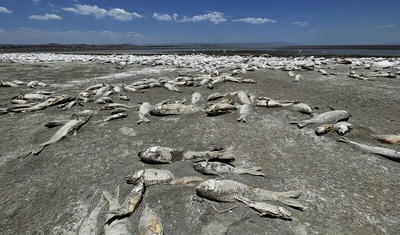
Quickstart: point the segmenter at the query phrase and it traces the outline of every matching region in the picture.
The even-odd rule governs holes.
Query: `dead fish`
[[[80,97],[84,98],[88,98],[92,95],[90,93],[86,92],[81,92],[77,95]]]
[[[259,176],[266,176],[266,174],[262,173],[260,167],[242,168],[238,168],[226,163],[211,161],[213,162],[207,161],[201,161],[193,164],[194,169],[199,172],[203,174],[209,175],[213,175],[234,174],[247,174]]]
[[[349,132],[353,129],[352,124],[348,122],[338,122],[333,125],[333,129],[340,135],[343,135]]]
[[[259,212],[260,212],[260,216],[267,216],[279,218],[285,220],[291,220],[291,213],[287,210],[284,208],[280,206],[276,206],[268,203],[263,202],[259,202],[253,201],[241,196],[235,198],[237,199],[237,200],[254,209]]]
[[[152,110],[150,112],[151,115],[158,116],[174,115],[185,114],[193,113],[197,112],[201,110],[201,108],[193,105],[186,105],[179,103],[161,103],[163,104],[158,104],[154,105]]]
[[[71,108],[78,103],[76,102],[78,101],[74,100],[68,103],[66,103],[59,105],[59,109],[63,111],[67,110]]]
[[[146,168],[138,171],[133,174],[134,175],[129,175],[125,177],[125,181],[129,184],[130,184],[134,183],[140,179],[141,180],[142,180],[146,187],[158,184],[163,184],[170,183],[174,178],[174,176],[170,171],[163,169]]]
[[[114,108],[116,109],[112,109],[110,113],[112,115],[125,112],[129,111],[125,108]]]
[[[91,116],[97,114],[97,111],[86,109],[87,110],[82,110],[77,113],[79,117],[80,116]]]
[[[144,163],[166,164],[171,163],[178,161],[182,161],[196,159],[218,159],[228,161],[235,160],[231,152],[231,148],[223,149],[216,149],[209,151],[199,151],[181,150],[158,146],[148,147],[145,151],[139,151],[138,155]]]
[[[363,150],[373,154],[379,155],[394,161],[400,161],[400,151],[397,151],[392,149],[375,146],[371,146],[358,143],[350,140],[342,136],[338,141],[352,144]]]
[[[5,82],[0,80],[0,87],[17,87],[18,85],[12,82]]]
[[[71,120],[64,125],[47,141],[39,145],[40,149],[36,151],[33,152],[33,155],[36,155],[40,153],[45,147],[49,145],[57,142],[61,140],[67,136],[68,134],[72,134],[76,135],[77,131],[85,124],[89,121],[88,120],[93,116],[90,116],[86,118],[79,118],[72,120]]]
[[[106,96],[105,93],[111,90],[111,87],[109,85],[105,85],[101,87],[102,88],[97,89],[94,97],[97,98],[104,96]]]
[[[41,100],[43,101],[49,98],[49,96],[48,95],[36,94],[20,94],[14,97],[13,98],[13,99],[17,99],[32,100]]]
[[[294,110],[295,110],[301,113],[311,115],[313,113],[312,109],[308,104],[302,103],[298,103],[293,105]]]
[[[19,99],[13,99],[9,102],[12,104],[26,104],[28,101],[27,100]]]
[[[102,120],[94,122],[95,123],[106,122],[116,119],[123,118],[127,117],[127,114],[125,113],[116,113],[118,114],[114,114],[110,116],[109,116],[106,118]]]
[[[62,104],[68,102],[75,99],[74,97],[60,96],[53,96],[55,97],[51,97],[40,103],[34,105],[30,107],[22,108],[16,109],[18,108],[13,108],[12,111],[15,112],[31,112],[45,109],[45,108],[53,106],[58,104]]]
[[[299,128],[301,128],[309,124],[333,124],[340,121],[349,119],[351,115],[347,111],[343,110],[332,110],[334,111],[329,111],[318,115],[310,119],[302,121],[291,122],[291,124],[297,124]]]
[[[126,95],[120,95],[119,98],[121,100],[128,101],[131,99]]]
[[[214,94],[209,95],[207,99],[207,101],[211,101],[219,99],[223,97],[227,96],[227,94],[216,93],[212,93]]]
[[[371,134],[373,135],[369,135],[373,138],[379,141],[390,144],[396,144],[400,143],[400,135],[383,135]]]
[[[320,126],[318,126],[315,130],[315,134],[317,135],[321,135],[326,134],[332,130],[333,129],[333,125],[331,124],[324,124]]]
[[[138,107],[135,105],[128,105],[120,103],[110,103],[105,105],[99,110],[111,110],[117,108],[124,108],[128,109]]]
[[[35,92],[35,94],[50,95],[54,93],[54,92],[42,90],[39,90]]]
[[[113,103],[113,100],[109,97],[103,97],[96,99],[94,102],[97,104],[102,104]]]
[[[31,81],[27,83],[27,86],[31,88],[33,88],[37,86],[39,82],[37,81]]]
[[[148,102],[143,102],[139,108],[139,121],[138,119],[137,124],[139,124],[143,122],[150,122],[150,119],[147,118],[152,110],[153,110],[153,106]]]
[[[126,85],[123,84],[123,85],[122,89],[127,92],[136,92],[138,89],[132,86]]]
[[[179,92],[180,94],[181,90],[173,84],[171,83],[165,83],[164,86],[165,88],[171,91]]]
[[[246,185],[238,182],[226,179],[210,179],[199,184],[196,188],[196,193],[201,197],[216,201],[227,202],[235,202],[237,197],[244,197],[250,200],[259,201],[279,201],[287,205],[301,210],[304,206],[299,202],[293,199],[299,197],[301,193],[298,191],[278,192],[270,191],[263,189]]]
[[[196,92],[192,94],[191,103],[193,105],[197,105],[200,101],[204,100],[203,99],[202,95],[198,92]]]
[[[147,204],[146,204],[145,208],[142,213],[139,220],[138,229],[139,235],[163,235],[163,229],[162,225],[161,220],[157,214],[151,209],[149,208]]]
[[[104,227],[104,232],[106,235],[125,234],[130,234],[129,230],[129,226],[130,222],[129,223],[128,218],[119,218],[114,215],[115,214],[111,214],[107,216],[107,221]],[[112,211],[120,209],[119,196],[119,187],[118,185],[112,194],[106,191],[103,191],[103,194],[109,203],[109,211]]]
[[[132,190],[126,201],[125,201],[121,207],[112,209],[110,207],[109,214],[113,215],[118,217],[127,216],[133,213],[136,209],[140,203],[143,197],[143,195],[145,191],[145,186],[143,182],[139,180],[139,181],[135,182]]]
[[[208,117],[209,116],[215,116],[230,113],[234,110],[238,109],[238,106],[234,104],[234,103],[232,100],[228,99],[224,99],[220,101],[220,102],[212,104],[207,104],[205,107],[205,111]]]
[[[260,107],[272,108],[281,107],[291,106],[296,103],[298,102],[296,101],[278,101],[265,97],[260,97],[255,99],[255,106]]]
[[[78,235],[94,235],[98,234],[97,224],[98,218],[97,218],[100,213],[100,212],[105,205],[106,204],[106,200],[104,198],[102,194],[101,197],[97,205],[87,218],[85,218],[85,219],[80,227],[79,232],[78,230]]]
[[[249,97],[246,92],[242,91],[238,91],[236,95],[238,99],[243,103],[241,104],[251,104],[251,102],[249,98]]]
[[[240,106],[239,109],[240,117],[236,120],[240,122],[241,121],[246,122],[248,117],[250,116],[253,110],[253,106],[250,104],[244,104]]]
[[[106,85],[107,84],[102,83],[101,84],[97,84],[90,86],[84,90],[87,91],[96,90]]]

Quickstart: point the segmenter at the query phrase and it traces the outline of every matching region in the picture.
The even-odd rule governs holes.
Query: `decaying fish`
[[[45,109],[45,108],[53,106],[59,104],[65,103],[75,99],[74,97],[62,96],[53,96],[55,97],[51,97],[42,102],[29,107],[23,108],[18,108],[14,107],[9,111],[13,112],[31,112]]]
[[[174,176],[170,171],[163,169],[146,168],[138,171],[131,175],[126,176],[125,179],[128,184],[131,184],[137,182],[138,180],[142,180],[146,187],[158,184],[163,184],[170,183],[174,178]]]
[[[67,136],[67,135],[73,133],[75,136],[77,132],[84,124],[86,124],[88,121],[92,116],[90,116],[85,118],[79,117],[77,119],[71,120],[64,125],[47,141],[39,145],[41,148],[36,151],[32,152],[34,156],[35,155],[39,154],[45,147],[49,145],[57,142],[61,140]]]
[[[274,217],[286,220],[291,220],[291,214],[289,211],[282,207],[263,202],[259,202],[250,200],[244,197],[238,196],[240,197],[236,197],[237,200],[254,209],[260,212],[260,216],[267,216]]]
[[[224,114],[230,113],[234,110],[238,109],[238,107],[232,100],[228,99],[222,99],[220,102],[212,104],[207,104],[205,108],[205,109],[207,116],[216,116]]]
[[[196,92],[192,94],[191,103],[193,105],[197,105],[200,101],[204,100],[203,99],[202,95],[198,92]]]
[[[49,96],[48,95],[36,94],[22,94],[22,93],[14,97],[13,98],[13,99],[17,99],[32,100],[41,100],[43,101],[49,98]]]
[[[106,204],[106,200],[104,198],[102,194],[101,197],[97,205],[87,218],[85,219],[80,227],[79,232],[78,230],[78,235],[94,235],[98,234],[97,223],[98,218],[97,218],[100,213],[100,212],[105,205]]]
[[[147,204],[146,205],[144,211],[143,211],[139,220],[138,229],[139,235],[163,235],[163,229],[162,225],[161,220],[157,214],[151,209],[149,208]]]
[[[169,90],[172,91],[179,92],[180,94],[181,90],[177,87],[174,85],[176,84],[168,83],[168,82],[164,84],[164,87]]]
[[[223,149],[216,149],[209,151],[200,151],[180,150],[171,148],[156,146],[148,148],[144,151],[139,151],[138,155],[144,163],[166,164],[171,163],[178,161],[182,161],[196,159],[218,159],[228,161],[234,160],[234,157],[231,152],[231,148]]]
[[[259,176],[266,176],[266,174],[262,173],[260,167],[242,168],[238,168],[226,163],[211,161],[213,162],[207,161],[201,161],[193,164],[194,169],[199,172],[203,174],[212,175],[234,174],[247,174]]]
[[[212,93],[214,94],[209,95],[207,99],[207,101],[211,101],[216,100],[220,98],[222,98],[228,95],[226,94],[216,93]]]
[[[353,129],[352,124],[348,122],[345,122],[341,121],[343,122],[338,122],[333,125],[333,129],[340,135],[343,135],[349,132]]]
[[[157,104],[153,106],[153,108],[150,112],[151,115],[158,116],[174,115],[185,114],[194,113],[202,110],[200,109],[202,108],[192,105],[185,105],[181,103],[168,103],[163,103]]]
[[[104,86],[106,86],[106,84],[102,83],[101,84],[97,84],[90,86],[89,87],[85,89],[85,91],[96,90]]]
[[[238,99],[243,103],[241,104],[251,104],[251,102],[249,98],[249,96],[246,92],[242,91],[238,91],[236,95]]]
[[[127,114],[125,113],[119,113],[111,115],[106,118],[105,119],[94,122],[94,123],[107,122],[111,120],[122,118],[128,117],[127,116]]]
[[[87,110],[82,110],[78,112],[78,116],[91,116],[97,114],[97,111],[86,109]]]
[[[143,197],[143,195],[145,191],[145,187],[144,183],[140,180],[136,182],[135,181],[134,187],[131,192],[126,201],[120,207],[111,209],[110,207],[109,214],[119,217],[127,216],[133,213],[139,205]]]
[[[375,146],[371,146],[358,143],[350,140],[342,136],[338,141],[352,144],[365,151],[370,152],[370,153],[379,155],[394,161],[400,161],[400,151],[397,151],[392,149]]]
[[[312,109],[308,104],[302,103],[297,103],[299,104],[294,104],[293,106],[294,110],[295,110],[301,113],[311,115],[313,113]]]
[[[112,109],[110,113],[112,115],[119,113],[127,112],[128,110],[125,108],[114,108],[116,109]]]
[[[255,99],[255,106],[262,107],[270,108],[281,107],[291,106],[299,101],[278,101],[265,97],[260,97]]]
[[[150,122],[150,119],[147,118],[152,110],[153,110],[153,106],[148,102],[143,102],[139,108],[139,121],[138,119],[137,124],[140,124],[142,122]]]
[[[317,115],[310,119],[302,121],[291,122],[291,124],[297,124],[299,128],[301,128],[309,124],[333,124],[340,121],[349,119],[351,115],[347,111],[343,110],[332,110],[334,111],[330,111]]]
[[[332,130],[333,129],[333,125],[331,124],[325,124],[318,126],[315,130],[315,134],[317,135],[321,135],[326,134]]]
[[[104,232],[106,235],[125,234],[130,234],[129,229],[130,220],[129,222],[127,218],[119,218],[114,215],[115,214],[111,214],[107,216],[107,221],[105,225],[104,226]],[[119,196],[119,187],[118,185],[112,194],[106,191],[103,191],[103,194],[109,203],[109,211],[114,211],[120,209]]]
[[[253,110],[253,106],[250,104],[244,104],[240,106],[239,109],[240,117],[236,120],[239,121],[246,122],[248,117],[250,116]]]
[[[293,198],[299,197],[301,193],[298,191],[278,192],[270,191],[263,189],[246,185],[238,182],[226,179],[210,179],[199,184],[196,188],[196,193],[200,196],[211,200],[225,202],[235,202],[237,197],[244,197],[250,200],[259,201],[279,201],[287,205],[301,210],[304,206]]]
[[[110,103],[105,105],[99,110],[111,110],[117,108],[124,108],[128,109],[138,107],[137,105],[128,105],[120,103]]]
[[[381,135],[376,134],[372,134],[371,137],[379,141],[390,144],[399,144],[400,142],[400,135],[385,135],[381,134]]]

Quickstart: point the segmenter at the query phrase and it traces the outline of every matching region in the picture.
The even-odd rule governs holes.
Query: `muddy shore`
[[[297,199],[306,205],[303,211],[284,206],[292,213],[292,220],[288,221],[259,216],[257,212],[241,204],[227,213],[218,213],[196,193],[195,186],[156,185],[148,188],[139,207],[128,219],[131,233],[135,235],[140,215],[146,203],[155,210],[162,220],[165,234],[396,234],[400,228],[400,163],[361,150],[351,145],[337,141],[340,137],[333,131],[321,136],[315,134],[316,123],[300,129],[289,122],[311,118],[288,107],[271,108],[255,107],[247,123],[237,122],[239,111],[210,118],[204,112],[160,117],[150,116],[151,122],[137,125],[138,115],[137,109],[128,109],[126,118],[100,123],[95,123],[109,115],[109,111],[100,111],[101,105],[89,102],[62,111],[56,106],[34,112],[8,113],[0,116],[0,166],[1,204],[0,226],[2,234],[76,234],[85,218],[92,212],[104,191],[112,191],[120,184],[120,204],[129,194],[133,186],[125,183],[124,177],[142,168],[157,168],[170,170],[177,177],[202,175],[194,170],[191,161],[162,165],[151,165],[141,162],[136,153],[156,145],[179,149],[196,150],[208,150],[217,147],[232,147],[236,158],[234,164],[238,166],[260,166],[266,174],[266,178],[247,175],[226,176],[239,182],[273,191],[301,190],[303,194]],[[317,114],[334,109],[347,110],[351,115],[349,120],[353,125],[353,130],[344,136],[360,143],[400,150],[400,144],[385,144],[371,138],[370,134],[400,134],[400,58],[370,58],[370,68],[358,58],[348,58],[351,64],[338,63],[333,59],[296,57],[285,59],[270,57],[251,70],[245,70],[235,76],[256,80],[257,84],[226,82],[216,84],[212,90],[203,86],[181,87],[180,93],[157,87],[135,92],[124,92],[131,100],[120,101],[117,94],[110,96],[115,102],[136,105],[146,101],[155,104],[167,99],[172,101],[186,99],[190,102],[191,95],[197,91],[205,97],[216,92],[223,93],[242,90],[259,97],[264,96],[277,100],[296,100],[309,104]],[[75,58],[67,61],[36,58],[26,61],[27,54],[14,55],[10,61],[8,55],[2,55],[0,63],[0,81],[19,80],[25,82],[36,80],[49,85],[45,87],[30,87],[23,85],[12,87],[0,87],[0,108],[9,108],[12,97],[22,93],[33,93],[39,90],[49,90],[58,95],[76,96],[88,87],[97,83],[118,84],[129,84],[137,80],[154,78],[204,75],[206,71],[183,64],[165,64],[161,62],[175,57],[136,57],[135,62],[126,64],[123,69],[115,69],[119,62],[127,58],[116,57],[107,61],[101,59],[79,60]],[[37,156],[21,157],[48,139],[56,132],[56,128],[47,128],[43,125],[52,120],[70,119],[71,114],[83,109],[91,109],[99,112],[77,133],[47,147]],[[313,69],[302,69],[293,71],[303,76],[296,83],[283,68],[285,64],[304,61],[314,63]],[[204,56],[198,66],[217,66],[221,73],[231,73],[234,67],[222,67],[219,56]],[[98,217],[98,234],[104,234],[104,223],[108,205]],[[361,80],[349,77],[351,70],[369,79]],[[249,56],[242,65],[258,63],[256,57]],[[219,208],[230,208],[231,203],[213,203]],[[375,75],[387,72],[395,75],[395,79]],[[325,69],[330,74],[322,75],[318,69]],[[281,60],[281,67],[270,65]],[[226,62],[238,58],[226,56]],[[217,178],[212,176],[203,176],[207,179]],[[285,206],[278,202],[271,202],[276,205]]]

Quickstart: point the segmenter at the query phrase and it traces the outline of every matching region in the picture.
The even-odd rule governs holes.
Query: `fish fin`
[[[243,174],[248,174],[258,176],[262,176],[266,177],[266,174],[261,172],[259,172],[263,169],[260,167],[250,167],[252,168],[247,168],[241,169],[240,173],[241,172]]]

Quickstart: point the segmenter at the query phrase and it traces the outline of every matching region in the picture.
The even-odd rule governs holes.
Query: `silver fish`
[[[90,116],[86,118],[79,118],[72,120],[68,122],[64,125],[47,141],[39,145],[40,149],[36,151],[33,152],[33,155],[36,155],[40,153],[45,147],[49,145],[57,142],[61,140],[67,136],[67,135],[73,133],[75,136],[77,132],[84,124],[86,124],[88,121],[92,116]]]
[[[200,101],[204,100],[203,99],[202,95],[198,92],[196,92],[192,94],[191,103],[193,105],[197,105]]]
[[[128,218],[118,218],[114,216],[116,215],[111,214],[107,216],[107,221],[105,225],[104,226],[104,233],[107,235],[126,234],[130,234],[129,229],[129,223]],[[109,203],[109,211],[112,211],[120,209],[119,196],[119,187],[118,185],[112,194],[106,191],[103,191],[103,194]]]
[[[112,214],[115,218],[115,216],[119,217],[128,216],[134,212],[139,205],[143,197],[143,195],[145,191],[145,187],[144,183],[140,180],[136,182],[135,182],[134,186],[130,194],[122,205],[117,207],[111,208],[110,206],[109,214]],[[108,218],[108,222],[109,221],[113,218],[111,217],[112,218]]]
[[[253,110],[253,106],[250,104],[244,104],[240,106],[239,109],[240,117],[236,120],[240,122],[241,121],[246,122],[248,117],[250,116]]]
[[[371,146],[358,143],[350,140],[342,136],[338,141],[352,144],[363,150],[373,154],[379,155],[394,161],[400,161],[400,151],[397,151],[392,149],[375,146]]]
[[[289,211],[282,207],[263,202],[258,202],[250,200],[244,197],[239,196],[236,199],[241,202],[250,207],[260,212],[260,216],[269,216],[278,218],[286,220],[291,220],[291,214]]]
[[[332,110],[334,111],[329,111],[318,115],[310,119],[302,121],[291,122],[291,124],[297,124],[299,128],[301,128],[309,124],[333,124],[340,121],[349,119],[351,115],[347,111],[343,110]]]
[[[96,90],[106,85],[107,84],[102,83],[101,84],[97,84],[90,86],[89,87],[85,89],[85,91]]]
[[[100,212],[105,205],[106,204],[106,200],[104,198],[102,194],[101,197],[97,205],[87,218],[85,219],[80,227],[79,232],[78,230],[78,235],[94,235],[98,234],[97,223],[98,218],[97,218],[100,213]]]
[[[129,175],[125,177],[126,182],[129,184],[135,183],[137,180],[141,179],[145,185],[146,187],[158,184],[162,184],[169,183],[173,180],[174,180],[174,176],[170,171],[163,169],[146,168],[138,171],[133,174],[134,175]]]
[[[399,144],[400,142],[400,135],[382,135],[374,134],[372,135],[371,136],[371,137],[379,141],[390,144]]]
[[[150,118],[149,120],[147,117],[153,109],[153,106],[148,102],[143,102],[139,108],[139,121],[138,119],[137,124],[140,124],[142,122],[150,122]]]
[[[301,113],[311,115],[313,113],[312,109],[308,104],[302,103],[297,103],[299,104],[294,104],[293,106],[294,110],[295,110]]]
[[[32,100],[41,100],[43,101],[49,98],[49,96],[48,95],[36,94],[20,94],[14,97],[13,98],[13,99],[17,99]]]
[[[201,110],[201,108],[193,105],[186,105],[179,103],[161,103],[163,104],[158,104],[154,105],[152,110],[149,113],[155,116],[162,116],[171,115],[186,114],[193,113],[197,112]]]
[[[53,106],[58,104],[62,104],[68,102],[75,99],[74,97],[60,96],[56,96],[49,98],[42,102],[29,107],[23,108],[13,108],[9,111],[16,112],[31,112],[45,109],[45,108]]]
[[[139,235],[163,235],[163,229],[162,225],[161,220],[157,214],[151,209],[149,208],[147,204],[146,205],[144,211],[143,211],[139,220],[138,229]]]
[[[193,164],[194,169],[199,172],[203,174],[217,175],[230,174],[247,174],[259,176],[266,176],[266,174],[262,173],[260,167],[242,168],[238,168],[228,164],[220,162],[219,162],[200,161]]]
[[[244,197],[250,200],[259,201],[279,201],[289,206],[300,209],[304,207],[301,203],[293,199],[299,197],[301,193],[298,191],[278,192],[270,191],[261,188],[253,187],[234,181],[226,179],[210,179],[199,184],[196,188],[196,193],[201,197],[216,201],[227,202],[235,202],[237,197]]]
[[[209,151],[188,151],[175,149],[164,147],[156,146],[148,148],[144,151],[139,152],[138,155],[144,163],[166,164],[171,163],[178,161],[182,161],[196,159],[219,159],[229,161],[234,160],[230,148],[226,149],[217,149]]]

